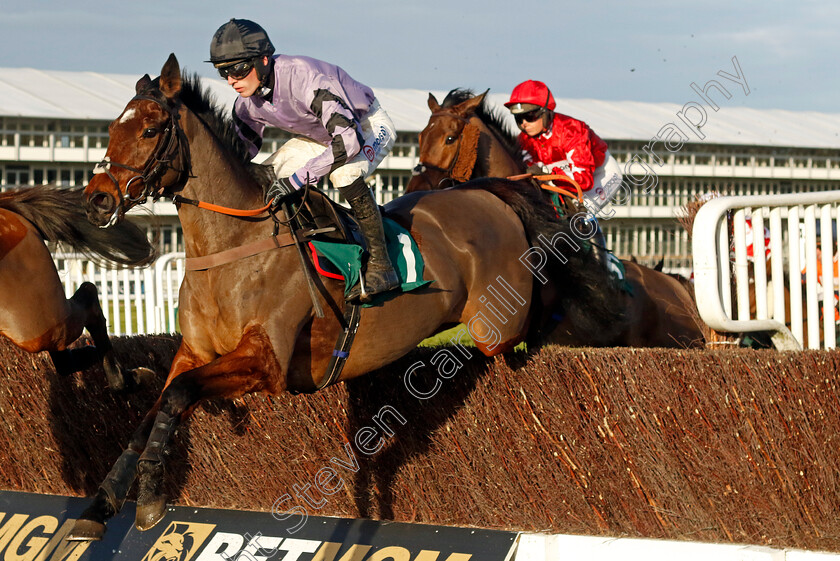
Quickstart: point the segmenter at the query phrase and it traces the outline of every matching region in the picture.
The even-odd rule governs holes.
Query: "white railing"
[[[514,561],[612,561],[618,559],[622,561],[671,561],[675,559],[692,560],[741,561],[840,561],[840,554],[828,552],[786,549],[765,546],[730,543],[711,543],[602,536],[530,534],[523,533],[518,536]]]
[[[55,255],[54,260],[67,297],[71,296],[82,282],[89,281],[96,285],[102,309],[108,324],[109,332],[113,335],[132,335],[176,332],[179,288],[184,275],[184,253],[170,253],[160,256],[152,266],[140,269],[112,269],[99,266],[87,259],[73,255]]]
[[[701,317],[713,330],[738,333],[763,331],[772,333],[774,344],[781,349],[811,348],[836,348],[838,309],[837,301],[838,279],[835,257],[837,253],[836,233],[840,224],[837,206],[840,202],[840,191],[786,195],[713,198],[701,207],[694,220],[692,239],[696,297]],[[769,248],[769,259],[754,259],[749,254],[751,248],[753,256],[762,256]],[[769,238],[769,247],[765,245],[763,231]]]

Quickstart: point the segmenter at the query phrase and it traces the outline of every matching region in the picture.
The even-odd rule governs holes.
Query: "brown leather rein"
[[[533,179],[537,181],[542,189],[555,192],[575,199],[582,203],[583,201],[583,190],[577,182],[564,174],[554,174],[538,175],[526,173],[507,177],[507,179],[516,181],[527,179]],[[574,188],[575,192],[563,188],[556,185],[548,185],[549,181],[562,182]]]

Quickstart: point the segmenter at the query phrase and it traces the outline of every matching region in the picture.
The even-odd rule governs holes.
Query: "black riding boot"
[[[391,290],[398,287],[400,283],[398,275],[394,269],[387,252],[380,212],[369,187],[364,183],[364,179],[360,179],[342,190],[354,213],[367,243],[369,256],[360,283],[355,286],[347,297],[348,301],[358,298],[362,302],[369,302],[373,295]]]
[[[596,221],[596,231],[589,240],[591,247],[592,255],[596,262],[600,264],[602,268],[609,270],[608,265],[608,260],[605,236]]]

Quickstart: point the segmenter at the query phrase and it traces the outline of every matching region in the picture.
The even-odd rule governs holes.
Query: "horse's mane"
[[[62,244],[102,265],[107,261],[132,266],[139,266],[151,263],[156,258],[156,252],[143,231],[133,223],[124,220],[108,229],[97,228],[88,221],[82,203],[82,187],[62,188],[51,184],[6,191],[0,194],[0,207],[17,214],[32,223],[46,241]]]
[[[248,165],[251,159],[246,145],[237,133],[229,110],[219,103],[215,96],[208,87],[202,85],[201,80],[197,73],[190,73],[183,71],[181,78],[181,89],[179,97],[183,104],[195,114],[210,130],[225,149],[244,165]],[[151,81],[150,85],[141,93],[164,100],[159,88],[160,77]]]
[[[208,87],[202,85],[201,80],[197,73],[189,73],[183,70],[181,78],[181,89],[179,97],[184,105],[205,124],[223,149],[232,155],[235,160],[242,164],[245,169],[258,185],[263,185],[269,183],[271,179],[266,174],[265,166],[252,163],[248,147],[238,134],[234,125],[231,112],[222,105]],[[154,79],[143,93],[152,97],[163,98],[163,94],[159,90],[159,77]]]
[[[512,208],[522,222],[529,244],[533,247],[542,246],[559,235],[555,250],[560,252],[567,261],[563,262],[547,248],[548,260],[546,273],[559,287],[559,296],[564,312],[574,319],[574,325],[589,337],[595,346],[612,339],[627,327],[627,319],[621,306],[615,305],[622,288],[604,267],[593,258],[593,254],[573,231],[569,220],[558,218],[552,206],[543,201],[541,193],[530,182],[509,180],[497,178],[480,178],[453,187],[453,189],[472,189],[488,191]],[[568,245],[569,239],[578,246],[577,251]]]
[[[210,92],[209,88],[202,85],[197,74],[191,74],[184,72],[182,76],[182,86],[180,97],[183,103],[206,124],[225,148],[241,162],[246,165],[251,161],[247,146],[241,139],[236,131],[230,112],[217,102],[215,95]]]
[[[518,136],[507,124],[504,111],[488,107],[485,98],[474,113],[495,135],[514,161],[522,164],[522,155],[518,140]],[[455,106],[476,96],[471,89],[455,88],[448,93],[441,104],[442,109]]]

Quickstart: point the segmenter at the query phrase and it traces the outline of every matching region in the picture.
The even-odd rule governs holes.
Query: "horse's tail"
[[[132,266],[148,265],[156,258],[156,252],[143,231],[131,222],[123,221],[108,229],[97,228],[88,221],[82,205],[82,188],[61,188],[49,185],[0,192],[0,207],[20,215],[35,226],[45,240],[65,245],[99,263],[106,261]]]
[[[480,189],[490,192],[512,208],[522,222],[528,241],[532,248],[541,247],[547,256],[547,262],[544,271],[547,277],[559,287],[559,295],[562,311],[572,319],[581,336],[589,338],[593,346],[607,344],[626,328],[627,318],[623,306],[619,305],[620,285],[594,257],[588,241],[572,229],[572,217],[559,217],[540,189],[529,181],[513,181],[495,178],[482,178],[457,186],[461,189]]]

